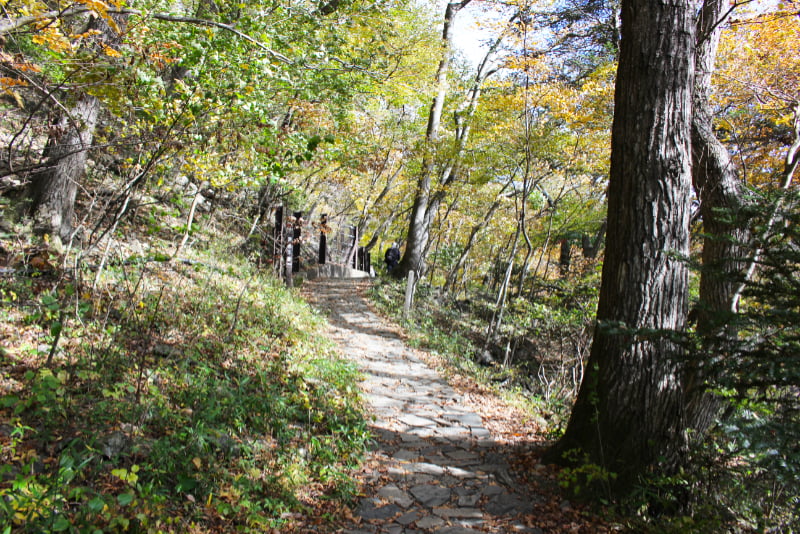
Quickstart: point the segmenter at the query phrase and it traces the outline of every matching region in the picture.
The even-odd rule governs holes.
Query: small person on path
[[[391,273],[398,264],[401,256],[398,244],[395,241],[390,248],[386,250],[384,257],[388,273]]]

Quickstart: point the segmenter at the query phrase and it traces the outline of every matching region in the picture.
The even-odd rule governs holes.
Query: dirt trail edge
[[[352,524],[336,529],[341,534],[411,534],[422,533],[465,534],[485,532],[507,533],[598,532],[596,524],[590,531],[568,502],[558,499],[557,509],[552,510],[553,481],[544,475],[542,493],[533,490],[529,481],[521,485],[513,478],[508,460],[519,447],[495,440],[479,415],[469,407],[467,399],[430,367],[416,350],[407,347],[391,325],[371,311],[361,295],[365,282],[337,279],[319,279],[304,284],[303,292],[312,304],[328,314],[332,339],[340,345],[342,353],[357,362],[365,378],[361,386],[374,417],[371,427],[375,442],[362,471],[365,495],[356,507]],[[561,517],[553,522],[554,511]]]

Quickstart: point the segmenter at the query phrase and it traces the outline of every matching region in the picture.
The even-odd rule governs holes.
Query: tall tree
[[[88,151],[92,144],[100,106],[98,99],[88,94],[81,94],[71,110],[63,112],[53,126],[52,131],[42,155],[44,162],[44,168],[32,176],[30,186],[31,210],[36,230],[41,233],[50,234],[64,242],[69,241],[73,230],[74,207],[79,183],[83,176],[88,156]]]
[[[693,183],[700,205],[703,228],[702,270],[697,307],[697,330],[706,340],[707,350],[724,351],[724,347],[715,344],[727,337],[726,326],[738,307],[736,289],[744,269],[747,252],[748,229],[743,217],[735,215],[743,206],[742,183],[725,145],[718,139],[714,129],[711,103],[712,79],[723,23],[731,11],[729,2],[721,0],[705,0],[699,13],[697,24],[696,75],[693,102],[692,135]],[[687,413],[690,420],[694,420],[698,430],[704,429],[711,424],[719,406],[711,394],[706,392],[706,374],[696,360],[688,366],[686,379]]]
[[[442,36],[442,54],[436,74],[436,92],[429,112],[425,138],[425,148],[426,152],[420,173],[412,207],[405,251],[400,263],[394,271],[397,276],[406,276],[410,270],[422,271],[424,266],[424,254],[428,244],[433,215],[430,208],[431,188],[436,163],[433,151],[438,139],[442,113],[448,90],[448,76],[453,50],[454,26],[457,13],[469,4],[472,0],[463,0],[459,2],[448,2],[445,9]]]
[[[95,96],[79,90],[73,97],[74,103],[69,111],[63,108],[50,130],[50,135],[42,155],[43,162],[42,169],[32,175],[30,185],[31,211],[36,229],[65,241],[69,240],[73,231],[73,217],[78,185],[84,174],[89,149],[92,145],[101,104]],[[96,31],[97,36],[87,40],[93,55],[101,56],[119,44],[119,23],[106,13],[105,19],[95,14],[89,17],[85,30],[89,36]],[[120,24],[124,17],[119,17]]]
[[[573,453],[616,474],[615,488],[625,490],[642,474],[657,466],[674,467],[681,461],[686,445],[682,379],[676,357],[682,352],[669,333],[683,329],[688,308],[688,269],[683,257],[688,253],[691,185],[691,158],[690,135],[695,51],[694,2],[690,0],[623,0],[621,8],[621,45],[616,86],[608,206],[608,234],[594,339],[586,373],[564,435],[547,454],[549,459],[562,462]]]

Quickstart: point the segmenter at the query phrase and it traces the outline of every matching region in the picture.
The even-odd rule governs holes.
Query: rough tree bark
[[[680,367],[675,359],[682,351],[668,334],[684,328],[688,303],[688,269],[684,258],[689,249],[691,174],[690,136],[695,45],[693,0],[622,0],[622,37],[615,98],[608,208],[608,233],[594,340],[586,372],[564,436],[546,454],[548,461],[569,462],[569,455],[576,451],[579,461],[587,460],[617,475],[610,483],[612,490],[625,491],[643,474],[656,467],[668,470],[680,464],[686,448],[685,423]]]
[[[696,77],[693,99],[692,139],[693,180],[696,193],[699,198],[704,234],[702,256],[703,269],[701,274],[697,309],[697,332],[706,338],[709,350],[724,352],[724,347],[715,345],[728,336],[726,325],[731,314],[737,311],[736,287],[746,267],[748,228],[735,214],[742,206],[742,184],[726,148],[717,138],[713,129],[713,116],[710,102],[711,82],[723,22],[729,13],[730,3],[726,0],[705,0],[697,21]],[[686,399],[687,418],[692,421],[699,435],[712,424],[721,404],[705,391],[708,377],[698,362],[693,362],[686,368]]]
[[[88,156],[88,150],[91,145],[100,107],[99,101],[91,95],[83,94],[78,99],[69,115],[63,114],[51,128],[51,134],[43,153],[43,158],[46,162],[44,168],[32,177],[29,193],[32,202],[31,209],[36,231],[58,237],[65,242],[69,241],[73,231],[72,221],[78,185],[84,173]]]
[[[74,230],[72,222],[78,185],[84,174],[89,150],[92,144],[101,104],[97,98],[86,93],[79,93],[74,96],[75,103],[69,113],[62,113],[53,125],[42,158],[45,162],[43,169],[32,176],[28,194],[31,200],[31,213],[36,231],[59,237],[63,241],[68,241],[72,236]],[[119,39],[117,32],[109,26],[108,22],[96,16],[89,16],[87,26],[87,30],[96,30],[100,33],[89,42],[87,46],[95,46],[100,41],[105,45],[117,46]],[[128,15],[115,15],[117,26],[123,28]]]

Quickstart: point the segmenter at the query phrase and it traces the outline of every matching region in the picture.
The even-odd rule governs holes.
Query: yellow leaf
[[[198,457],[194,457],[192,460],[192,462],[198,470],[202,468],[202,460]]]
[[[16,86],[26,86],[29,84],[25,81],[8,77],[0,77],[0,84],[5,88]]]
[[[103,50],[106,55],[110,57],[121,57],[122,55],[120,52],[108,46],[104,45]]]

